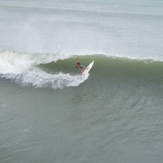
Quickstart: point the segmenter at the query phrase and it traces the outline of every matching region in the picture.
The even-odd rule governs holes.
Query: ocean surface
[[[162,163],[163,159],[163,0],[157,0],[77,0],[0,0],[0,163],[139,163]],[[75,60],[78,56],[82,64],[87,66],[93,59],[95,62],[94,66],[88,75],[81,75],[75,67]]]

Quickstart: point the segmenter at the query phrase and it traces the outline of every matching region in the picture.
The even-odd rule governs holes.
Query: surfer
[[[79,62],[79,57],[77,57],[75,66],[81,73],[85,70],[85,66],[81,65],[80,60]]]

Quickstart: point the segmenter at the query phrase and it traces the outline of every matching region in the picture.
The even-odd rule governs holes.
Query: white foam
[[[16,81],[16,83],[20,83],[23,85],[31,85],[38,88],[49,87],[54,89],[68,87],[73,87],[78,86],[87,79],[88,79],[89,74],[85,75],[73,75],[66,73],[59,72],[55,74],[50,74],[44,71],[37,67],[35,67],[39,64],[50,63],[48,62],[57,61],[57,60],[62,57],[56,57],[53,55],[47,55],[49,54],[43,55],[37,55],[18,53],[14,52],[4,51],[5,52],[0,52],[0,75],[2,78],[9,79]],[[63,55],[62,58],[64,58]]]

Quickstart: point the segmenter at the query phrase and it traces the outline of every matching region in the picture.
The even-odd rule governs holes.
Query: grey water
[[[158,0],[141,1],[117,0],[119,1],[94,0],[74,1],[76,0],[47,1],[39,0],[35,1],[5,0],[7,1],[0,0],[0,163],[68,163],[100,163],[138,163],[162,163],[163,157],[163,99],[163,52],[162,48],[163,34],[163,2]],[[74,66],[76,56],[79,56],[82,64],[87,65],[94,59],[95,63],[88,77],[83,78]]]

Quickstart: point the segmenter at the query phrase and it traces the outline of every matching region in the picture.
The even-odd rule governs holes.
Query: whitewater
[[[35,87],[50,87],[55,89],[58,88],[62,88],[72,86],[77,86],[83,82],[88,78],[89,74],[83,75],[78,72],[78,74],[76,71],[76,75],[72,75],[68,73],[65,74],[61,72],[55,72],[55,74],[51,74],[44,71],[37,67],[38,65],[43,64],[54,62],[55,62],[60,59],[58,58],[60,57],[55,57],[55,55],[50,55],[46,54],[42,55],[30,54],[25,54],[13,52],[6,51],[4,52],[0,52],[0,77],[2,78],[14,80],[16,82],[25,86],[26,85],[31,85]]]

